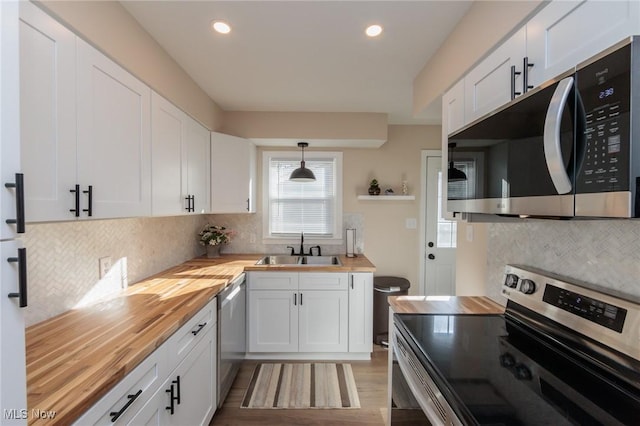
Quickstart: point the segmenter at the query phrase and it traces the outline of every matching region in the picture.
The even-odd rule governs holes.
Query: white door
[[[273,290],[257,291],[249,291],[249,323],[248,327],[249,333],[249,352],[298,352],[298,292],[288,290]]]
[[[456,232],[457,222],[443,219],[442,208],[442,188],[441,157],[426,155],[426,202],[424,224],[425,222],[424,273],[424,294],[428,296],[433,295],[455,295]]]
[[[95,218],[109,218],[139,216],[149,216],[151,212],[151,128],[150,117],[151,91],[146,85],[82,40],[78,39],[77,59],[78,157],[78,182],[83,190],[81,205],[83,209],[93,209],[91,216]],[[81,217],[86,218],[90,213],[83,211]],[[92,196],[92,203],[87,202]],[[88,192],[91,185],[92,193]]]
[[[75,218],[75,195],[69,191],[75,188],[76,178],[76,38],[74,34],[30,2],[20,2],[20,98],[21,148],[22,171],[25,175],[25,201],[26,219],[30,222],[61,220],[71,220]]]
[[[188,116],[186,124],[186,134],[187,180],[188,194],[192,197],[191,204],[191,209],[193,213],[206,213],[210,212],[210,186],[211,182],[210,175],[210,131]]]
[[[299,352],[346,352],[348,348],[348,292],[343,290],[333,291],[318,290],[320,291],[299,291]]]

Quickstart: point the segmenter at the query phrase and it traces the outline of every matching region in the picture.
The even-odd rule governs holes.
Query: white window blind
[[[300,166],[300,159],[271,157],[268,163],[269,170],[268,183],[269,235],[276,237],[298,236],[303,231],[307,236],[328,237],[335,237],[336,229],[336,216],[341,213],[337,212],[337,192],[338,178],[336,157],[330,156],[326,158],[306,158],[306,167],[313,171],[317,181],[311,182],[296,182],[288,180],[291,172]]]

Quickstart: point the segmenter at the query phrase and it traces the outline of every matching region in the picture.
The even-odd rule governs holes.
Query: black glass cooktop
[[[596,368],[592,368],[542,338],[534,336],[521,324],[499,315],[419,315],[395,314],[401,331],[458,416],[465,424],[496,425],[596,425],[637,424],[640,420],[640,397],[637,390],[619,383]]]

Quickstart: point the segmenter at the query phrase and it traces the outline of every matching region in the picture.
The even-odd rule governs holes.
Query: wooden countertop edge
[[[391,307],[395,313],[404,314],[503,314],[505,309],[504,307],[486,296],[391,296],[388,300]]]
[[[200,257],[192,259],[147,278],[130,286],[115,298],[86,308],[69,311],[26,328],[28,409],[55,410],[57,414],[54,420],[28,418],[29,424],[67,424],[74,421],[94,404],[209,302],[234,279],[245,271],[268,270],[307,272],[375,272],[375,267],[364,255],[354,259],[340,256],[343,266],[321,267],[285,267],[271,266],[255,268],[255,262],[264,255],[240,254],[211,259]],[[115,323],[129,323],[131,318],[117,318],[119,310],[110,311],[109,304],[127,304],[129,298],[146,300],[153,300],[157,318],[148,323],[146,331],[155,333],[152,338],[147,337],[145,344],[136,345],[133,341],[136,335],[131,332],[109,334],[109,330],[96,329],[86,321],[113,314]],[[90,356],[112,341],[118,344],[115,348],[122,348],[126,354],[119,357],[114,365],[104,366],[98,364],[84,363],[84,368],[68,369],[67,364],[78,366],[78,354],[85,352]],[[60,344],[54,341],[66,327],[75,331],[81,329]],[[48,392],[47,385],[51,380],[64,382],[69,389],[60,388],[55,392]],[[162,299],[179,283],[182,287],[175,293],[168,296],[168,302]],[[188,303],[178,302],[170,303],[171,298],[186,298],[188,294]],[[90,378],[74,379],[86,371],[92,371]],[[189,271],[205,269],[205,273],[189,276]],[[88,337],[96,334],[106,336],[106,341],[99,342],[100,335],[93,339]],[[211,281],[209,285],[197,284],[198,279]],[[65,400],[64,410],[55,406],[61,404],[61,399]],[[153,293],[154,288],[165,288],[157,294]],[[68,391],[74,392],[73,398],[69,398]],[[187,291],[190,285],[194,285],[193,291]],[[216,275],[216,269],[220,269],[221,273]],[[40,355],[34,359],[30,354]],[[65,353],[57,357],[55,353]],[[199,297],[193,297],[194,291]]]

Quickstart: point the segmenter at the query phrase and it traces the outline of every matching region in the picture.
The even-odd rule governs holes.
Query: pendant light
[[[454,163],[452,157],[452,150],[456,147],[456,143],[449,143],[448,148],[449,146],[449,159],[448,178],[448,182],[453,182],[466,181],[467,177],[465,173],[461,170],[454,167]]]
[[[300,164],[300,168],[294,170],[291,174],[289,180],[293,181],[302,182],[310,182],[316,180],[314,173],[309,169],[305,167],[304,154],[304,148],[308,147],[308,142],[300,142],[296,145],[302,149],[302,159]]]

